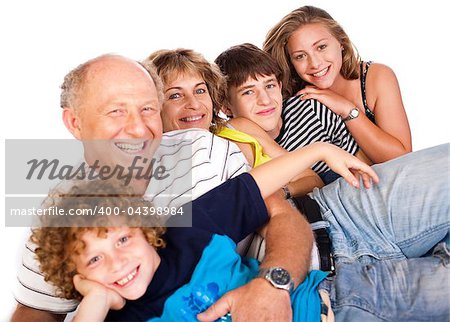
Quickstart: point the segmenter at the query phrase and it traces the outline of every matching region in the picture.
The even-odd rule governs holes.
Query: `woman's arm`
[[[372,64],[367,75],[366,89],[369,106],[373,106],[373,111],[375,116],[376,124],[372,123],[365,115],[363,110],[360,111],[361,120],[359,118],[346,122],[347,127],[354,137],[359,145],[370,159],[375,163],[380,163],[397,157],[412,151],[411,133],[405,109],[403,105],[400,88],[396,77],[394,73],[389,67],[379,64]],[[354,121],[360,121],[360,124]]]
[[[334,112],[343,118],[347,117],[352,109],[357,105],[359,112],[359,116],[346,122],[346,126],[368,158],[374,163],[381,163],[397,157],[412,151],[411,134],[407,117],[402,100],[399,85],[396,77],[394,73],[389,67],[379,64],[372,64],[367,74],[366,87],[368,105],[373,107],[373,112],[375,116],[376,124],[372,123],[366,116],[362,104],[357,104],[329,89],[320,89],[308,86],[297,93],[302,96],[302,100],[309,99],[316,99],[328,107]],[[352,84],[359,89],[359,80]],[[345,86],[350,86],[348,82]]]

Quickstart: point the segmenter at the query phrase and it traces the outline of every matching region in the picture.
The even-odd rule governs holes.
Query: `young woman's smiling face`
[[[287,47],[290,59],[298,75],[307,82],[314,85],[319,88],[323,89],[330,88],[334,83],[337,77],[339,77],[342,64],[342,46],[334,36],[330,34],[329,29],[318,23],[313,23],[301,27],[294,32],[288,40]]]
[[[99,283],[119,293],[123,298],[131,300],[137,299],[143,295],[151,281],[156,270],[160,263],[160,258],[154,247],[149,244],[144,235],[141,229],[135,228],[122,227],[118,228],[109,228],[106,237],[99,236],[95,230],[86,232],[82,237],[85,247],[81,254],[74,257],[74,259],[78,272],[86,278]]]

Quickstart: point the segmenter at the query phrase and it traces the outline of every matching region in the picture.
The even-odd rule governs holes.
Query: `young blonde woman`
[[[293,11],[287,15],[269,31],[264,42],[263,49],[276,59],[283,71],[283,97],[287,98],[296,95],[300,96],[301,100],[316,99],[340,116],[345,122],[348,129],[368,158],[374,163],[381,163],[412,151],[410,127],[403,104],[398,82],[394,73],[389,67],[381,64],[362,61],[342,27],[324,10],[310,6],[304,6]]]

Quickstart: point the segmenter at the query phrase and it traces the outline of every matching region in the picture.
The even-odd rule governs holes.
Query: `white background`
[[[450,26],[446,2],[437,0],[421,1],[314,1],[257,1],[229,0],[225,1],[139,0],[120,1],[114,0],[100,0],[56,1],[13,0],[0,3],[0,48],[1,155],[4,150],[4,139],[71,138],[70,134],[63,126],[59,104],[59,87],[65,74],[81,62],[107,52],[119,53],[138,60],[143,59],[156,49],[182,47],[191,48],[204,54],[211,61],[222,51],[232,45],[248,42],[261,46],[267,31],[288,12],[302,5],[311,4],[324,8],[343,26],[358,49],[363,59],[384,63],[393,68],[398,77],[412,131],[414,150],[450,141],[450,114],[447,100],[449,69],[448,33]],[[2,276],[0,321],[6,321],[14,304],[11,292],[15,279],[15,273],[25,229],[3,228],[4,185],[0,185],[0,207],[2,215],[0,238],[2,261]],[[4,182],[4,157],[1,157],[0,181]]]

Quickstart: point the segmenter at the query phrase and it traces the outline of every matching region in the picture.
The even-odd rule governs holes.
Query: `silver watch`
[[[265,268],[260,270],[257,277],[261,277],[264,278],[272,284],[276,288],[287,290],[291,294],[294,289],[294,283],[288,271],[280,267],[273,267],[269,268]]]
[[[347,117],[343,119],[344,122],[357,118],[359,115],[359,109],[356,107],[354,107],[349,113]]]

